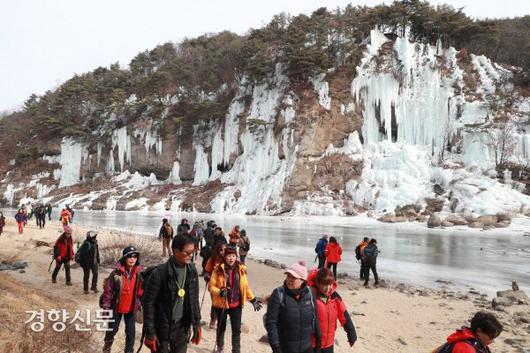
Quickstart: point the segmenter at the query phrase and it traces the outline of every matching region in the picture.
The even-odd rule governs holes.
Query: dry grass
[[[112,236],[105,239],[99,242],[99,246],[101,261],[101,266],[108,267],[113,267],[117,260],[121,258],[123,249],[131,244],[139,250],[141,263],[144,266],[156,265],[163,261],[161,254],[161,245],[156,237],[134,234],[118,233],[112,232]]]
[[[55,332],[49,319],[44,321],[44,330],[40,332],[33,332],[29,325],[24,323],[31,317],[25,311],[46,310],[55,309],[66,309],[70,314],[75,312],[74,306],[61,304],[61,308],[57,308],[57,300],[40,292],[22,285],[4,273],[0,273],[0,316],[0,347],[2,352],[19,353],[41,353],[80,352],[89,353],[99,351],[100,347],[94,341],[92,332],[77,332],[74,325],[67,324],[65,332]]]

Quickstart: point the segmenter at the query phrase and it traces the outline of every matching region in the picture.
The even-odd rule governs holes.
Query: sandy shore
[[[401,285],[397,287],[387,282],[387,288],[363,288],[357,279],[345,279],[340,281],[338,291],[344,299],[357,329],[359,338],[353,349],[348,346],[345,333],[340,328],[336,336],[335,352],[401,352],[406,353],[429,352],[436,346],[444,342],[447,335],[467,322],[474,312],[491,308],[490,299],[475,292],[465,293],[455,293],[450,290],[437,291]],[[82,288],[82,270],[78,268],[72,270],[73,287],[64,286],[64,271],[59,276],[57,284],[52,284],[48,268],[51,259],[52,247],[36,245],[38,240],[52,245],[62,230],[58,222],[48,222],[46,228],[41,230],[36,227],[34,219],[30,220],[23,234],[19,235],[13,220],[9,219],[0,238],[0,260],[5,261],[26,261],[28,266],[23,273],[16,271],[5,271],[14,279],[26,287],[49,297],[55,298],[56,308],[72,305],[78,309],[98,308],[99,294],[84,295]],[[530,313],[530,305],[518,305],[507,308],[505,312],[495,312],[507,328],[491,347],[493,352],[530,352],[530,323],[522,323],[513,319],[516,312]],[[245,306],[243,313],[242,352],[271,352],[268,344],[260,342],[260,338],[266,333],[261,320],[264,310],[255,313],[250,306]],[[251,287],[257,296],[265,297],[283,281],[283,271],[252,260],[247,262]],[[212,352],[216,333],[205,325],[203,329],[203,340],[199,346],[189,346],[189,352]],[[99,230],[98,240],[101,247],[113,243],[118,236],[117,232]],[[103,334],[98,332],[93,335],[93,349],[79,347],[79,352],[98,350],[102,346]],[[84,241],[86,230],[82,226],[74,224],[74,241]],[[205,323],[209,322],[210,298],[207,293],[202,310],[202,316]],[[122,326],[112,352],[123,352],[124,338]],[[110,273],[110,268],[101,268],[99,279],[101,289],[103,279]],[[230,331],[228,327],[225,351],[230,352]],[[130,243],[140,242],[139,237],[130,236]],[[20,307],[21,312],[40,309]],[[137,340],[140,335],[142,325],[137,325]],[[159,243],[150,243],[154,249],[159,249]],[[17,329],[30,330],[23,323]],[[201,297],[204,290],[204,281],[201,280]],[[155,262],[162,261],[160,257],[151,259]],[[0,336],[7,336],[9,332],[1,332]]]

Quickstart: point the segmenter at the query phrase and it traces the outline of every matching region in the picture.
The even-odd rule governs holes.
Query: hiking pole
[[[202,308],[205,297],[205,295],[207,291],[207,283],[205,283],[205,286],[203,294],[200,305],[200,309],[199,312],[202,312]]]
[[[49,265],[48,269],[48,273],[50,273],[52,263],[54,262],[55,258],[52,257],[52,259]]]

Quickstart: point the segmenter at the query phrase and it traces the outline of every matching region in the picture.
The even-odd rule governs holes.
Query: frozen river
[[[246,230],[251,240],[251,257],[276,260],[287,265],[302,258],[312,267],[315,257],[314,246],[323,233],[335,236],[344,249],[343,260],[338,266],[338,271],[358,276],[359,268],[354,255],[354,248],[364,235],[377,240],[381,252],[377,264],[380,277],[402,282],[430,287],[438,287],[436,280],[450,281],[457,287],[465,289],[471,287],[493,294],[498,290],[511,288],[511,280],[516,280],[521,288],[530,292],[530,236],[523,236],[524,231],[530,231],[530,221],[516,219],[509,230],[476,231],[466,227],[441,230],[428,230],[424,224],[386,224],[360,217],[276,217],[170,213],[171,223],[176,227],[183,216],[191,221],[214,219],[228,233],[236,223]],[[76,211],[74,222],[91,227],[101,227],[124,230],[154,236],[158,231],[162,218],[169,212]],[[5,210],[8,218],[14,210]]]
[[[380,277],[412,284],[437,287],[436,280],[450,281],[456,286],[462,288],[472,287],[492,294],[497,290],[511,288],[511,280],[516,280],[521,288],[530,292],[530,236],[523,236],[524,230],[530,230],[528,226],[515,222],[510,230],[471,231],[467,228],[438,230],[427,229],[425,225],[395,224],[391,225],[357,217],[342,218],[326,217],[276,217],[192,214],[171,213],[171,222],[175,227],[183,216],[191,221],[214,219],[228,233],[236,223],[246,230],[251,240],[251,255],[256,258],[275,260],[287,264],[303,258],[311,267],[315,259],[314,246],[323,233],[335,236],[344,249],[343,260],[338,267],[338,271],[358,275],[359,268],[354,255],[354,248],[363,236],[377,239],[381,252],[377,264]],[[166,212],[88,212],[76,211],[74,222],[93,227],[102,227],[126,230],[153,236],[157,231]]]

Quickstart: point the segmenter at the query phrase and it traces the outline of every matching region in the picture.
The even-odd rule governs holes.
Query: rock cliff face
[[[274,79],[265,84],[253,85],[242,79],[224,117],[198,121],[189,129],[184,129],[174,119],[164,118],[175,100],[167,96],[165,112],[156,117],[146,116],[115,129],[109,141],[81,142],[65,137],[58,143],[50,142],[50,154],[32,162],[34,175],[22,175],[14,165],[0,184],[4,204],[15,205],[31,198],[88,209],[165,209],[254,214],[294,214],[345,215],[370,210],[380,213],[393,212],[397,206],[414,205],[423,210],[433,198],[438,198],[441,208],[461,213],[482,214],[505,212],[524,213],[530,206],[530,199],[525,193],[524,175],[519,172],[513,179],[510,170],[498,170],[500,154],[505,165],[523,172],[530,161],[530,138],[527,122],[530,111],[530,99],[511,84],[513,68],[500,66],[482,56],[411,41],[407,33],[392,39],[374,28],[358,68],[345,67],[317,76],[306,82],[291,81],[278,63]],[[134,103],[134,95],[127,102]]]

